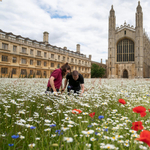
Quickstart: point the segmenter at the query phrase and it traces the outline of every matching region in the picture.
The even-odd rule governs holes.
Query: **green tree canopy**
[[[105,73],[105,69],[96,64],[92,64],[91,71],[91,78],[95,78],[102,77]]]

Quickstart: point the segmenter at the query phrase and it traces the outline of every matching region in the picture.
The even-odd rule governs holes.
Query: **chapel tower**
[[[115,12],[113,8],[113,4],[110,11],[109,22],[109,30],[108,28],[109,32],[108,30],[109,35],[107,36],[109,36],[108,43],[108,74],[109,76],[107,77],[111,78],[115,78],[115,33],[116,21]]]
[[[135,76],[139,78],[143,78],[143,18],[142,7],[140,6],[140,2],[138,2],[138,4],[136,14],[136,20],[135,35]]]

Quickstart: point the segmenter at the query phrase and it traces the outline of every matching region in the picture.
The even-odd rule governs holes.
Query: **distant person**
[[[71,72],[71,69],[69,65],[68,64],[67,62],[66,65],[65,63],[62,67],[61,65],[61,68],[54,70],[51,75],[48,81],[47,87],[47,91],[56,92],[56,93],[60,91],[59,90],[60,86],[62,90],[62,80],[65,75]]]
[[[73,72],[69,74],[70,73],[68,73],[64,82],[64,88],[61,90],[64,91],[65,89],[68,81],[69,79],[69,83],[67,87],[67,92],[71,92],[69,91],[74,90],[74,94],[75,93],[79,94],[80,89],[81,91],[80,96],[83,94],[84,90],[84,80],[83,76],[79,73],[77,72],[79,71],[74,70]]]

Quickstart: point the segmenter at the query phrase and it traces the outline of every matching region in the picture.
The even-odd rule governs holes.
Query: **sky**
[[[84,53],[88,58],[91,53],[92,57],[92,61],[100,62],[102,58],[104,64],[108,58],[108,25],[109,13],[112,4],[115,11],[116,21],[116,27],[119,27],[125,23],[135,26],[135,18],[136,8],[138,4],[138,0],[75,0],[2,0],[0,3],[0,29],[6,32],[11,32],[16,35],[20,35],[25,38],[27,37],[33,40],[43,41],[43,32],[46,31],[49,33],[49,43],[54,46],[60,47],[62,48],[66,46],[70,51],[76,51],[76,45],[80,43],[80,53]],[[143,14],[143,27],[149,36],[150,34],[150,20],[149,15],[150,1],[146,0],[141,0],[140,3],[142,8]]]

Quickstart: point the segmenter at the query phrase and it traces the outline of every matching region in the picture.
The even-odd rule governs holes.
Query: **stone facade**
[[[43,42],[37,42],[39,41],[28,39],[30,38],[25,38],[19,35],[19,36],[15,35],[12,33],[8,33],[1,30],[0,31],[0,77],[37,77],[48,78],[54,69],[59,68],[65,63],[68,62],[71,67],[72,70],[76,70],[83,75],[84,78],[90,78],[91,76],[91,56],[90,54],[88,59],[85,55],[80,53],[80,46],[78,43],[76,52],[68,50],[67,47],[62,48],[55,46],[50,45],[48,41],[49,37],[49,33],[44,31],[43,36]]]
[[[147,35],[143,29],[143,16],[142,7],[140,6],[140,2],[138,2],[138,5],[136,11],[136,27],[131,26],[125,22],[123,26],[122,24],[121,27],[116,27],[116,21],[115,12],[113,8],[113,5],[110,11],[109,22],[109,27],[108,34],[109,32],[108,38],[109,36],[108,45],[108,61],[106,62],[108,70],[107,69],[108,77],[109,78],[149,78],[150,76],[150,54],[149,56],[150,50],[150,41]]]

